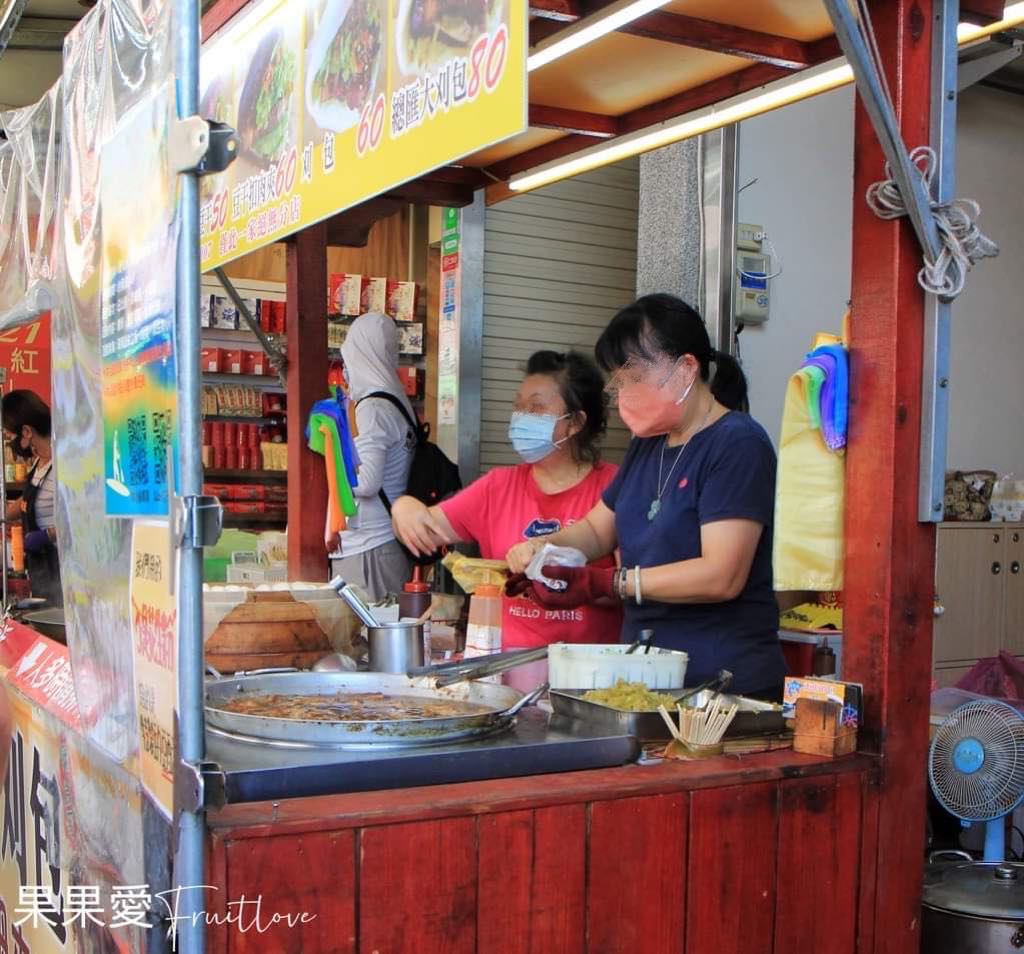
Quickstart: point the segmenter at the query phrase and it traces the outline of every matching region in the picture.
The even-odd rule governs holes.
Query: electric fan
[[[1012,706],[995,699],[969,701],[953,710],[940,725],[932,742],[929,755],[929,776],[935,796],[946,810],[961,820],[965,827],[981,822],[986,823],[984,857],[985,862],[1005,861],[1005,829],[1003,819],[1024,801],[1024,715]]]

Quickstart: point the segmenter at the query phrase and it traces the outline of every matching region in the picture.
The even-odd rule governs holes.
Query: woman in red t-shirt
[[[592,361],[580,354],[539,351],[531,357],[514,403],[508,439],[524,462],[519,465],[494,469],[452,498],[429,508],[417,499],[405,495],[394,504],[392,515],[395,533],[408,548],[419,553],[431,553],[440,546],[463,542],[477,542],[484,559],[502,559],[513,545],[552,534],[586,515],[616,474],[617,467],[600,461],[596,443],[607,427],[607,410],[602,376]],[[621,606],[597,604],[566,611],[547,610],[532,600],[504,597],[502,638],[503,650],[530,648],[557,642],[618,642],[622,623]],[[599,565],[614,566],[614,560],[607,556]]]

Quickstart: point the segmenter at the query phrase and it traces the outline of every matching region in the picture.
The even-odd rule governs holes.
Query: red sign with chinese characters
[[[18,389],[27,389],[33,391],[49,405],[51,404],[51,315],[46,313],[37,320],[29,324],[0,333],[0,368],[6,369],[6,382],[2,388],[4,393]]]
[[[81,731],[81,722],[71,668],[69,653],[67,647],[40,635],[36,642],[14,665],[8,672],[8,681],[26,696],[75,730]]]

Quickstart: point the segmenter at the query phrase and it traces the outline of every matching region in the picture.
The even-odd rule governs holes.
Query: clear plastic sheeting
[[[131,521],[105,518],[104,427],[102,413],[101,315],[104,291],[101,169],[103,144],[115,135],[119,121],[137,105],[166,90],[173,64],[169,5],[138,0],[106,0],[92,9],[66,40],[64,52],[59,241],[63,262],[61,295],[53,315],[53,407],[58,483],[57,515],[68,640],[84,733],[120,763],[130,758],[138,747],[129,599]],[[146,195],[125,194],[107,197],[122,203],[148,203]],[[173,283],[173,267],[156,279]]]
[[[59,81],[39,102],[30,106],[0,113],[0,124],[8,139],[0,142],[0,301],[0,329],[28,322],[52,307],[54,294],[53,283],[59,272],[55,214],[56,207],[61,96]]]

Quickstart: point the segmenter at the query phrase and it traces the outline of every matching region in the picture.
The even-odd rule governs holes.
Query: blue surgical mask
[[[536,463],[544,459],[557,449],[566,440],[554,441],[554,431],[557,423],[569,415],[558,417],[554,415],[517,412],[512,413],[508,434],[510,442],[517,453],[527,463]]]

